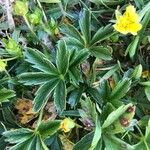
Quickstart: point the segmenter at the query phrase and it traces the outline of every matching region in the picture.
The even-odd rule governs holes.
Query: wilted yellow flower
[[[64,132],[68,132],[75,127],[75,124],[73,120],[69,118],[66,118],[62,121],[60,129],[61,128]]]
[[[6,65],[7,67],[6,63],[1,60],[0,61],[0,72],[5,71]]]
[[[146,70],[142,72],[142,78],[146,78],[149,77],[150,73],[148,70]]]
[[[121,33],[124,34],[130,33],[134,35],[137,35],[137,33],[140,29],[141,31],[142,25],[141,23],[140,25],[140,20],[139,16],[136,12],[136,10],[134,6],[130,5],[126,8],[125,14],[124,12],[123,16],[117,9],[116,11],[116,15],[117,21],[115,25],[114,26],[115,30],[116,30]]]

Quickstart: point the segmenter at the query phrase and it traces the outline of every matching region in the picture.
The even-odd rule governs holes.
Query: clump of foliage
[[[7,0],[1,3],[0,12],[1,16],[0,29],[0,112],[0,149],[21,150],[59,150],[63,149],[68,150],[150,150],[150,45],[150,2],[147,0],[83,0],[16,0],[11,2]]]

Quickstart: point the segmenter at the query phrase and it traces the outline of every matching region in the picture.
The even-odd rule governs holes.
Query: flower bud
[[[52,33],[52,34],[57,35],[59,33],[59,29],[56,21],[52,18],[51,17],[51,21],[49,25],[50,29]]]
[[[5,71],[6,66],[7,66],[5,62],[3,62],[0,58],[0,72]]]
[[[41,11],[38,9],[36,9],[34,13],[30,14],[29,15],[28,17],[30,22],[35,25],[39,24],[41,22],[42,18]]]
[[[17,0],[15,4],[14,8],[16,15],[25,16],[28,12],[28,2],[27,1],[23,1]]]
[[[5,46],[5,49],[10,55],[15,56],[21,56],[22,55],[22,51],[20,47],[16,41],[14,39],[10,38],[8,40],[4,39],[2,40]]]

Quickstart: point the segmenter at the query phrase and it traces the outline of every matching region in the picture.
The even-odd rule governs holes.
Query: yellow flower
[[[75,127],[75,124],[73,120],[69,118],[65,118],[61,123],[61,127],[60,127],[64,132],[68,132]]]
[[[6,65],[7,67],[6,63],[1,60],[0,61],[0,72],[5,71]]]
[[[115,30],[116,30],[121,33],[123,34],[127,34],[130,33],[134,35],[137,35],[137,33],[140,29],[141,31],[142,25],[141,23],[140,25],[140,20],[139,16],[136,12],[136,10],[134,6],[130,5],[126,8],[125,14],[124,12],[123,16],[117,9],[116,12],[116,17],[117,21],[115,25],[114,26]]]

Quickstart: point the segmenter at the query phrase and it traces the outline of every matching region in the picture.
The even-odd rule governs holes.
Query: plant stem
[[[23,16],[24,19],[28,27],[34,36],[42,46],[46,51],[49,49],[41,40],[40,41],[33,29],[28,20],[26,16]]]
[[[15,57],[11,58],[1,59],[3,61],[10,61],[15,59],[19,57]]]
[[[37,123],[37,126],[35,131],[37,131],[38,128],[41,123],[43,114],[43,109],[41,109]]]
[[[11,78],[11,77],[7,70],[6,69],[4,70],[7,75],[10,80]]]
[[[37,37],[34,31],[33,30],[33,29],[28,20],[26,16],[24,15],[23,17],[28,27],[34,36]]]
[[[148,145],[147,144],[145,137],[142,132],[138,126],[137,124],[136,127],[138,130],[141,136],[146,147],[146,150],[150,150]]]
[[[39,6],[42,11],[44,18],[44,20],[47,24],[48,22],[48,21],[45,13],[39,0],[37,0],[37,2]]]

